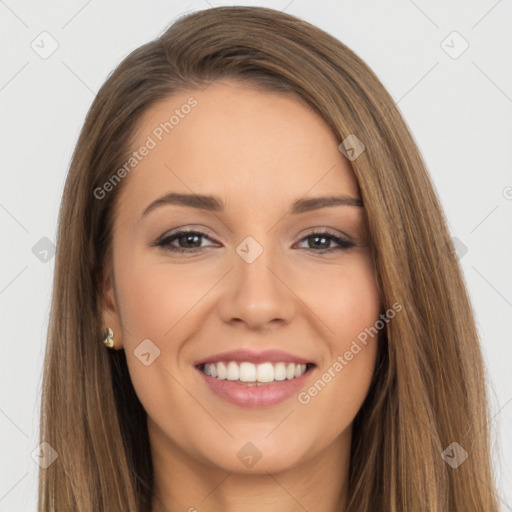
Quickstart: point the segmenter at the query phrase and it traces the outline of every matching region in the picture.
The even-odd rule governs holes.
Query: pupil
[[[328,247],[328,243],[329,243],[326,238],[327,237],[314,236],[309,238],[311,239],[309,240],[313,239],[315,242],[319,240],[323,240],[324,241],[324,245],[325,245],[325,241],[327,241],[327,245]]]
[[[186,235],[180,238],[184,239],[186,244],[189,243],[193,244],[193,242],[189,240],[195,239],[199,239],[198,235],[193,235],[193,234],[191,235]],[[196,245],[197,247],[197,244]]]

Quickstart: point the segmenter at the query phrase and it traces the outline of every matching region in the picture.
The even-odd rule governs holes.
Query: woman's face
[[[232,472],[273,472],[293,468],[329,450],[348,449],[352,422],[369,389],[377,352],[377,336],[362,345],[357,336],[379,319],[380,303],[364,222],[363,208],[357,204],[358,188],[349,163],[338,148],[339,141],[316,113],[292,96],[259,91],[230,81],[214,83],[204,90],[176,94],[148,110],[140,122],[133,150],[137,151],[119,191],[113,235],[113,273],[106,283],[105,325],[114,329],[117,346],[124,347],[132,383],[147,414],[152,451],[162,457],[167,453]],[[326,205],[309,200],[331,196],[346,198]],[[217,199],[199,199],[193,195],[213,196]],[[175,235],[186,229],[193,233]]]

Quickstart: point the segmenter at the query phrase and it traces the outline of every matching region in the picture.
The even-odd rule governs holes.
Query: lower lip
[[[309,378],[315,367],[312,367],[298,378],[294,378],[289,380],[277,381],[259,386],[253,385],[242,384],[227,380],[223,380],[205,375],[201,369],[196,368],[210,389],[220,397],[238,406],[252,408],[268,407],[284,401],[297,394]]]

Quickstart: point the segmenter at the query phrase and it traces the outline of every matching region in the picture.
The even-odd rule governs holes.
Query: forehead
[[[273,204],[289,201],[305,195],[324,195],[338,192],[357,197],[358,189],[350,164],[338,149],[339,142],[325,121],[305,103],[293,95],[259,90],[236,82],[215,82],[203,90],[175,93],[148,109],[138,123],[132,149],[149,148],[129,173],[123,186],[122,196],[131,198],[129,203],[139,207],[156,196],[169,191],[212,194],[228,198],[230,204],[245,204],[249,199]]]

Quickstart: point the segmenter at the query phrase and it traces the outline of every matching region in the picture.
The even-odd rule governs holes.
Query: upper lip
[[[276,363],[280,362],[302,364],[313,364],[313,362],[289,353],[279,350],[267,350],[256,352],[246,349],[239,349],[215,354],[211,356],[195,361],[193,366],[200,366],[207,363],[214,363],[222,361],[249,362],[256,364],[268,362]]]

